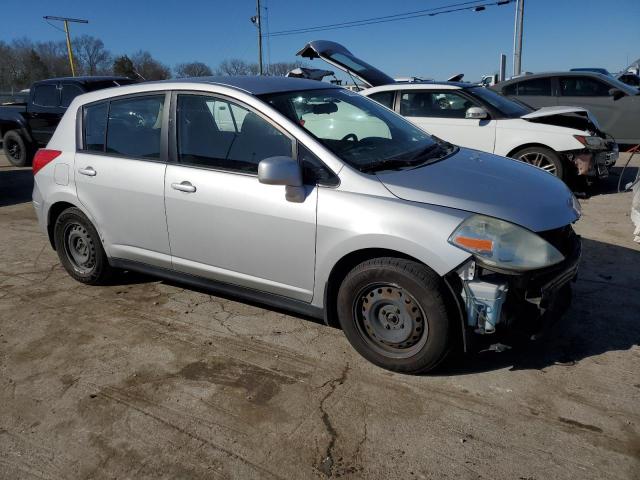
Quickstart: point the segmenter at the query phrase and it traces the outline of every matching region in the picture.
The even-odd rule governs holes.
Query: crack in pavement
[[[322,420],[330,439],[326,449],[324,458],[317,467],[325,476],[330,477],[333,475],[333,465],[334,467],[333,451],[338,435],[336,430],[331,421],[328,413],[325,409],[325,403],[335,392],[338,386],[343,384],[345,381],[350,367],[347,362],[340,376],[323,384],[320,388],[329,385],[331,387],[325,396],[321,399],[320,406],[320,410],[322,413]]]

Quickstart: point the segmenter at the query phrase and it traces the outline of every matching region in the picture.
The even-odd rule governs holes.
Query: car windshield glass
[[[527,107],[522,103],[513,101],[493,91],[481,86],[468,89],[469,93],[478,97],[509,118],[518,118],[529,113],[534,110]]]
[[[610,77],[605,77],[607,82],[611,84],[611,88],[615,88],[620,90],[629,95],[637,95],[640,93],[640,89],[636,88],[625,83],[616,78]]]
[[[379,171],[412,167],[438,160],[451,153],[455,147],[432,137],[416,127],[400,116],[383,107],[373,100],[344,89],[324,89],[296,92],[291,92],[263,95],[262,99],[300,125],[339,157],[350,165],[364,172]]]

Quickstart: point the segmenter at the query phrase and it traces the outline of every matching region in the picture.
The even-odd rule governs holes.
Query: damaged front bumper
[[[617,161],[619,157],[619,148],[616,142],[611,141],[603,142],[602,148],[588,148],[563,152],[564,155],[568,162],[575,166],[578,175],[596,178],[604,178],[608,177],[610,169]]]
[[[464,346],[467,351],[472,349],[479,336],[491,337],[492,341],[504,343],[504,339],[515,334],[520,337],[537,338],[568,309],[571,299],[570,282],[576,280],[581,253],[581,241],[570,226],[539,234],[556,246],[566,257],[561,263],[539,270],[524,272],[507,272],[488,267],[473,258],[445,276],[445,280],[456,299],[460,313],[464,336]]]

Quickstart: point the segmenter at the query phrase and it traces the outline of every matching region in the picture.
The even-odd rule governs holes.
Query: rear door
[[[317,186],[309,186],[303,203],[295,203],[285,200],[285,186],[264,185],[258,181],[257,168],[260,160],[273,156],[294,154],[294,140],[250,107],[223,96],[185,92],[175,94],[175,130],[172,134],[174,161],[167,168],[165,191],[166,210],[173,265],[176,270],[228,283],[307,301],[311,301],[314,281]]]
[[[75,158],[75,178],[78,197],[92,216],[103,238],[108,255],[117,258],[137,261],[163,267],[171,267],[164,201],[164,182],[167,138],[169,97],[163,92],[153,92],[114,99],[90,104],[83,107],[82,127],[83,137]]]
[[[439,90],[425,90],[409,89],[401,91],[399,109],[399,113],[418,126],[428,132],[456,145],[480,150],[493,153],[494,149],[496,130],[496,121],[490,118],[478,120],[465,118],[466,110],[471,107],[483,107],[460,91],[447,89]]]
[[[539,108],[543,107],[554,106],[558,104],[558,99],[555,92],[554,81],[554,77],[540,77],[521,81],[505,86],[502,90],[503,95],[516,99],[534,108]]]
[[[60,88],[59,84],[53,83],[34,85],[27,114],[28,122],[34,140],[40,145],[45,145],[51,138],[65,110],[60,105]]]

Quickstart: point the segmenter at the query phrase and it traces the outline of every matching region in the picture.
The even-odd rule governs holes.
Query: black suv
[[[125,77],[108,76],[54,78],[35,82],[30,89],[29,97],[27,103],[12,103],[0,107],[0,137],[3,142],[4,151],[9,161],[15,166],[29,166],[37,148],[47,145],[66,109],[77,95],[101,89],[136,83],[136,81]]]

